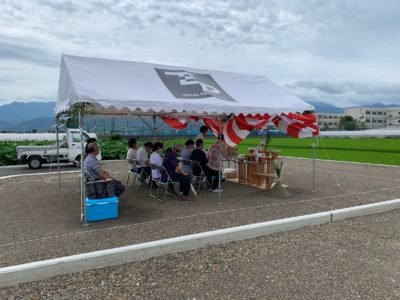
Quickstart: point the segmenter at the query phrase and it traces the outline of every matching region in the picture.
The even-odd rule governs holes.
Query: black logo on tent
[[[162,81],[171,93],[178,99],[193,99],[215,97],[227,101],[237,102],[219,86],[210,74],[203,74],[191,72],[183,70],[171,70],[155,68],[156,71]]]

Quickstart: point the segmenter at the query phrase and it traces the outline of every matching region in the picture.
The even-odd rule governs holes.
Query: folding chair
[[[155,178],[152,176],[151,176],[150,193],[149,193],[151,197],[158,199],[159,190],[160,182],[160,178]],[[158,171],[158,165],[150,163],[151,170],[154,171]],[[155,196],[153,193],[152,194],[153,186],[157,186],[157,192]]]
[[[157,165],[157,168],[161,176],[161,178],[158,182],[157,196],[158,194],[158,189],[161,187],[165,188],[164,189],[164,194],[163,199],[159,198],[156,198],[163,203],[165,203],[165,200],[168,192],[168,188],[171,186],[173,187],[173,191],[172,191],[178,198],[179,193],[176,190],[176,186],[177,182],[172,180],[169,174],[165,168],[161,165]],[[167,178],[164,180],[162,180],[163,176]]]
[[[207,177],[203,169],[198,161],[190,160],[192,170],[200,170],[200,173],[196,175],[193,172],[192,175],[192,179],[193,185],[196,190],[197,194],[198,193],[204,183],[209,184]],[[206,179],[206,181],[203,180]]]
[[[112,183],[112,181],[108,180],[97,179],[90,173],[86,170],[84,170],[85,183],[87,196],[90,200],[90,194],[98,194],[97,196],[101,196],[104,198],[108,198],[114,196],[114,191]],[[80,193],[80,173],[79,176],[79,185],[78,190]],[[76,163],[80,165],[79,161]],[[97,193],[98,191],[99,189],[99,193]]]
[[[193,174],[192,161],[190,160],[183,159],[180,161],[183,166],[185,171],[189,174],[190,178],[190,188],[195,196],[197,199],[198,197],[198,189],[197,191],[193,183],[193,179],[192,174]],[[184,168],[187,167],[189,168]]]
[[[95,181],[95,180],[91,174],[86,170],[84,170],[85,183],[89,182],[90,181]],[[77,192],[80,193],[80,189],[81,185],[80,184],[81,178],[81,174],[78,175]],[[74,161],[75,165],[80,169],[81,168],[81,164],[80,161]]]
[[[133,164],[133,172],[130,168],[128,171],[127,186],[128,186],[130,179],[131,175],[133,178],[133,182],[132,186],[135,186],[137,181],[138,183],[139,181],[139,188],[140,188],[142,183],[141,180],[143,176],[144,172],[144,169],[139,162],[135,159],[130,159],[132,160],[127,160],[132,166]]]
[[[102,199],[114,197],[114,189],[112,180],[87,180],[86,183],[86,197],[89,199]]]

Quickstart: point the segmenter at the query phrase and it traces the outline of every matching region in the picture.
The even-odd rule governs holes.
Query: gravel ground
[[[198,201],[184,203],[170,197],[165,205],[149,197],[147,189],[129,188],[121,198],[120,219],[94,223],[89,226],[81,227],[79,221],[80,208],[79,197],[76,188],[78,180],[75,174],[62,174],[62,190],[59,189],[56,175],[38,175],[34,177],[22,177],[0,181],[0,266],[4,266],[126,245],[204,231],[288,217],[392,199],[399,198],[400,168],[391,167],[317,161],[317,192],[311,193],[311,161],[300,159],[285,159],[282,183],[287,184],[292,197],[283,199],[273,193],[229,182],[224,184],[224,191],[220,200],[215,193],[202,192]],[[105,169],[109,170],[124,182],[126,181],[125,162],[103,162]]]
[[[193,251],[172,255],[168,255],[147,260],[114,267],[61,276],[8,288],[0,289],[0,297],[16,299],[40,298],[75,299],[102,299],[106,298],[119,299],[357,299],[400,299],[400,221],[400,210],[382,214],[349,219],[344,221],[279,233],[260,238],[216,246],[212,246]]]

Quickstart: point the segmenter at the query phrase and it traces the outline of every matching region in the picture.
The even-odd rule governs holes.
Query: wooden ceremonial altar
[[[246,184],[270,190],[277,177],[275,173],[275,168],[274,164],[279,158],[277,152],[273,152],[271,156],[263,157],[254,157],[254,159],[247,159],[250,157],[245,157],[237,160],[237,169],[238,183],[242,184]]]

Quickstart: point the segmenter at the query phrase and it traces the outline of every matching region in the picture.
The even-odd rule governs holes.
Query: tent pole
[[[219,166],[218,183],[218,190],[219,188],[218,195],[218,200],[220,200],[221,196],[221,167],[223,168],[222,154],[221,152],[222,150],[220,146],[219,148],[219,154],[218,152],[219,160]],[[219,122],[219,134],[217,138],[218,140],[221,135],[222,137],[222,122]]]
[[[157,136],[156,129],[156,116],[154,113],[153,118],[153,130],[152,128],[153,134],[153,140],[155,141]]]
[[[143,121],[143,134],[144,132],[144,125],[145,125],[150,129],[153,131],[153,129],[152,125],[148,123],[145,119],[141,118],[143,117],[139,115],[137,115],[139,118],[140,119]],[[154,117],[155,119],[155,116]],[[154,121],[155,123],[155,120]]]
[[[59,140],[59,116],[57,113],[56,120],[56,134],[57,152],[57,168],[58,172],[59,186],[60,191],[61,189],[61,182],[60,167],[59,150],[60,145]]]
[[[316,153],[316,147],[315,140],[315,136],[313,133],[313,160],[312,169],[313,167],[312,171],[313,175],[312,173],[312,181],[313,179],[312,186],[312,192],[315,192],[315,169]]]
[[[84,173],[84,150],[83,146],[84,142],[83,139],[82,118],[82,108],[80,108],[79,111],[79,126],[80,134],[81,154],[81,159],[80,164],[81,168],[80,173],[80,190],[81,210],[81,216],[80,220],[82,225],[86,225],[87,224],[86,215],[86,209],[84,201]]]

